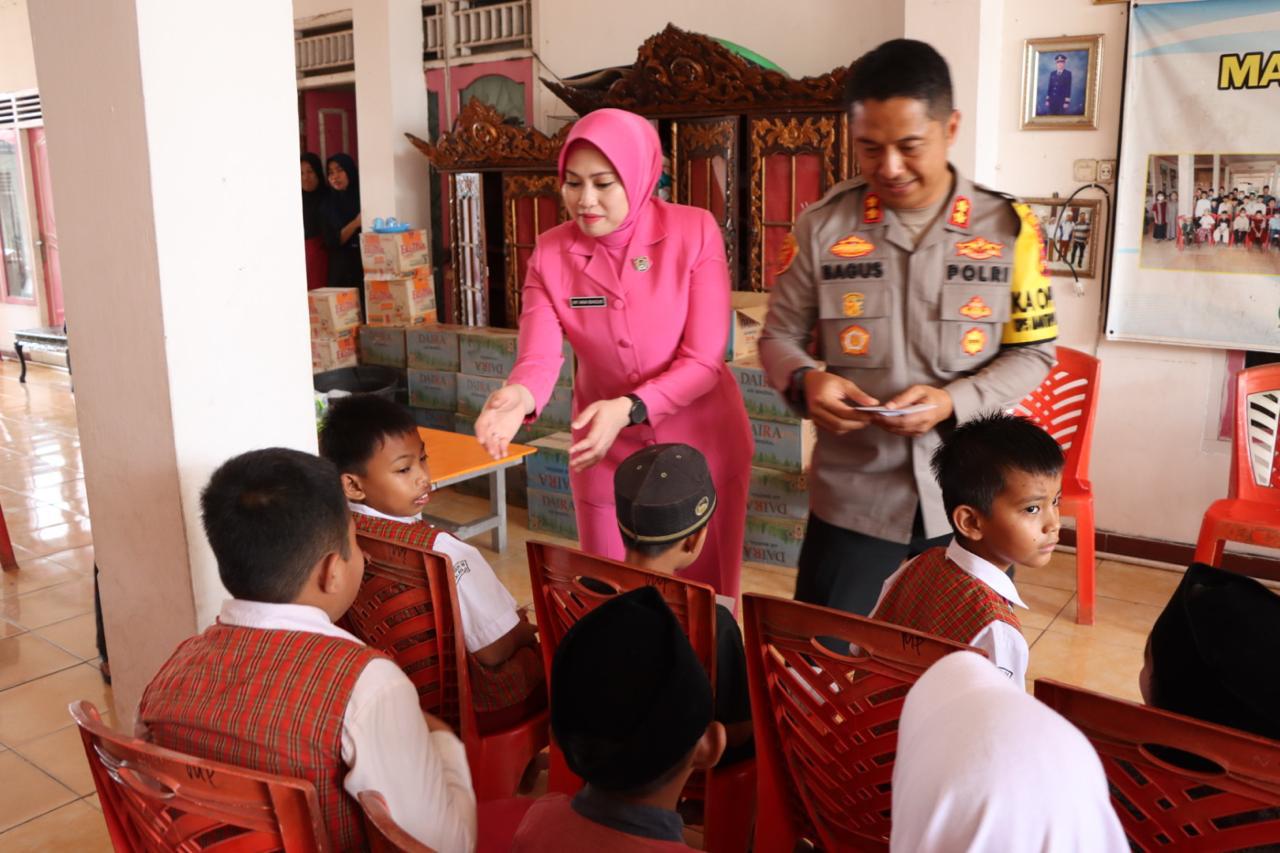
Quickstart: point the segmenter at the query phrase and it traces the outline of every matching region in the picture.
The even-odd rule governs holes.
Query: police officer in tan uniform
[[[837,185],[800,217],[783,258],[788,258],[773,290],[759,351],[771,383],[820,427],[810,475],[810,517],[799,561],[796,599],[869,614],[884,581],[905,558],[948,540],[951,528],[929,462],[942,434],[974,414],[1014,405],[1043,380],[1054,361],[1056,323],[1040,227],[1030,210],[1007,196],[971,183],[947,163],[958,126],[947,63],[931,46],[918,41],[894,39],[854,62],[845,94],[862,178]],[[860,411],[860,407],[923,408],[903,416]],[[809,341],[816,336],[817,356],[810,355]]]

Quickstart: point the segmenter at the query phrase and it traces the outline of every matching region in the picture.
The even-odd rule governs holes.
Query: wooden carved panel
[[[503,191],[504,219],[504,236],[506,263],[506,281],[505,285],[508,325],[516,328],[522,305],[521,294],[529,260],[539,234],[568,219],[561,201],[558,177],[554,174],[509,174],[504,176]]]
[[[800,212],[809,204],[820,199],[827,190],[843,177],[847,162],[846,146],[842,144],[841,116],[836,113],[749,119],[749,138],[751,180],[750,195],[750,219],[751,235],[749,279],[753,290],[770,290],[779,267],[783,246]]]
[[[739,121],[737,117],[683,120],[673,123],[673,168],[675,176],[672,201],[706,209],[712,213],[720,227],[724,238],[730,282],[735,288],[738,282],[737,267],[739,219],[738,191],[738,133]]]
[[[475,172],[460,172],[449,175],[449,209],[451,217],[451,273],[450,292],[452,321],[465,325],[482,326],[488,324],[488,267],[486,257],[486,238],[484,214],[483,176]]]
[[[468,171],[554,168],[561,146],[573,123],[567,124],[550,138],[535,128],[508,123],[500,112],[477,98],[472,98],[457,116],[453,131],[442,134],[435,145],[408,133],[404,134],[412,144],[427,157],[436,168],[445,171]]]

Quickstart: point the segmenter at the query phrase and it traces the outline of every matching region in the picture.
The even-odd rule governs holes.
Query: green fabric
[[[721,45],[734,53],[755,64],[767,70],[775,71],[784,75],[790,77],[786,71],[770,60],[745,47],[718,37],[712,37]]]

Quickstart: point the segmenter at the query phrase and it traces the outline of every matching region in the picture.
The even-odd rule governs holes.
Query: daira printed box
[[[552,492],[531,488],[527,491],[529,528],[533,531],[573,540],[578,538],[573,498],[569,493]]]
[[[482,410],[485,402],[490,395],[504,384],[502,378],[481,377],[460,373],[457,377],[457,412],[464,414],[478,416]]]
[[[406,368],[406,342],[404,326],[372,326],[366,325],[359,328],[359,344],[360,360],[362,364],[377,365],[400,368]]]
[[[812,421],[805,420],[798,423],[790,424],[752,418],[750,423],[755,445],[753,465],[793,473],[802,473],[809,467],[816,438],[816,432]]]
[[[808,517],[809,495],[806,474],[790,473],[766,468],[752,467],[747,506],[747,515],[785,518],[804,521]]]
[[[791,408],[780,394],[769,385],[764,369],[756,357],[730,362],[729,367],[739,386],[748,416],[754,419],[776,421],[782,423],[798,424],[801,419]]]
[[[743,556],[744,561],[791,567],[796,567],[805,531],[805,523],[801,521],[748,515],[745,521]]]
[[[572,444],[572,435],[567,432],[557,432],[548,436],[528,442],[537,449],[537,453],[526,457],[525,465],[527,472],[529,487],[537,490],[566,493],[570,491],[569,474],[569,449]]]
[[[431,370],[444,370],[458,372],[460,367],[459,352],[459,336],[467,327],[441,324],[422,327],[411,327],[405,332],[407,366],[414,369]]]
[[[428,371],[408,369],[408,393],[410,406],[417,408],[454,412],[458,407],[458,374],[446,371]]]

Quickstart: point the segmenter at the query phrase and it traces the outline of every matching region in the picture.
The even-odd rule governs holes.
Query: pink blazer
[[[578,358],[573,405],[574,416],[592,402],[635,393],[646,403],[650,422],[624,429],[605,460],[573,480],[575,500],[613,505],[613,472],[620,461],[639,448],[653,443],[684,442],[704,452],[717,486],[748,474],[754,445],[739,388],[724,362],[729,324],[729,284],[722,236],[712,216],[704,210],[653,199],[642,215],[619,277],[607,252],[569,221],[539,235],[524,284],[518,359],[508,381],[528,386],[540,411],[548,399],[562,363],[562,339],[566,335]]]

